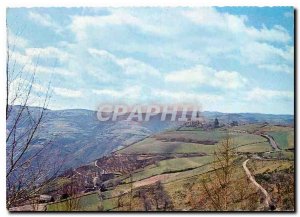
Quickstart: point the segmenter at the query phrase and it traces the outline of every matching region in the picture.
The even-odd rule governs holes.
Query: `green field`
[[[266,153],[264,153],[263,156],[266,157],[277,159],[283,159],[290,160],[294,160],[294,152],[290,151],[287,151],[281,150],[279,151],[272,152]]]
[[[213,141],[217,141],[225,137],[226,136],[226,132],[221,130],[201,131],[203,130],[193,130],[189,131],[175,131],[165,132],[157,135],[154,137],[160,140],[166,140],[182,138],[187,139],[194,140],[198,140],[203,141],[208,140]]]
[[[249,124],[230,128],[229,135],[221,129],[207,131],[195,129],[176,131],[174,130],[161,133],[138,142],[124,148],[116,152],[122,154],[157,154],[175,158],[158,161],[152,164],[126,174],[121,175],[114,179],[105,182],[119,181],[120,184],[113,187],[108,187],[107,191],[102,192],[103,200],[101,201],[96,193],[87,195],[80,197],[77,210],[82,211],[95,211],[99,210],[110,211],[118,211],[121,197],[127,203],[126,198],[131,190],[136,191],[156,185],[157,182],[161,182],[177,208],[184,209],[192,204],[183,201],[194,201],[186,196],[201,198],[205,196],[203,190],[202,181],[209,175],[213,174],[216,169],[214,162],[215,157],[213,152],[218,151],[224,140],[228,135],[232,145],[237,148],[237,156],[234,156],[234,161],[236,165],[234,169],[233,182],[240,184],[245,175],[242,164],[247,158],[250,158],[249,165],[250,169],[256,174],[267,173],[274,171],[284,170],[290,167],[294,158],[294,153],[290,150],[283,150],[294,147],[294,133],[293,128],[277,126],[266,126],[263,124]],[[64,211],[68,210],[67,200],[60,202],[47,205],[47,211]],[[274,138],[282,150],[274,151],[266,138],[259,134],[268,134]],[[175,153],[180,153],[184,154],[193,153],[206,154],[203,156],[180,157]],[[246,184],[243,188],[250,189],[250,193],[257,191],[252,185]],[[235,184],[232,192],[235,192]],[[259,132],[256,134],[251,134],[254,132]],[[137,200],[136,196],[133,200]]]
[[[231,134],[232,139],[234,144],[237,146],[241,146],[242,145],[258,143],[267,141],[268,140],[263,137],[258,135],[253,134],[241,133],[233,133],[235,134]]]
[[[150,177],[155,175],[167,173],[176,172],[182,171],[195,168],[211,162],[212,162],[213,158],[212,156],[202,156],[204,157],[199,157],[181,158],[177,158],[168,160],[164,160],[157,163],[157,165],[152,165],[145,168],[141,171],[134,174],[133,175],[133,181],[136,181]]]
[[[273,137],[273,138],[276,142],[279,145],[280,149],[285,149],[294,148],[294,132],[288,131],[284,132],[268,132],[269,135]]]
[[[256,153],[267,152],[272,151],[272,148],[268,142],[264,142],[260,143],[256,143],[248,145],[244,145],[237,148],[238,153],[239,152]]]
[[[154,138],[148,138],[118,151],[118,153],[128,154],[139,153],[139,154],[146,153],[201,153],[212,154],[216,149],[226,135],[224,131],[215,130],[213,131],[175,131],[163,133],[158,135]],[[258,135],[243,133],[238,133],[232,132],[229,136],[231,137],[234,145],[239,146],[250,144],[264,142],[268,140]],[[189,139],[193,141],[215,141],[218,142],[214,145],[209,145],[190,142],[170,141],[172,139],[179,139],[184,137],[186,141]]]
[[[70,203],[76,204],[77,202],[76,208],[77,209],[73,211],[98,211],[100,206],[100,201],[97,193],[93,193],[93,194],[86,195],[76,199],[70,199],[73,201]],[[48,211],[67,211],[70,209],[68,208],[71,200],[65,200],[60,202],[49,204],[46,209]]]
[[[232,127],[231,131],[232,130],[234,130],[245,131],[249,133],[253,133],[261,129],[264,125],[265,124],[249,124],[245,125],[241,125]]]
[[[154,138],[148,138],[144,140],[133,145],[127,147],[119,151],[118,152],[118,153],[125,154],[130,154],[137,153],[141,154],[146,153],[182,153],[212,153],[215,147],[212,145],[205,145],[192,143],[176,142],[165,142],[158,140]]]
[[[117,204],[117,199],[115,198],[110,198],[112,199],[103,200],[103,211],[106,211],[111,210],[115,208],[116,208]]]

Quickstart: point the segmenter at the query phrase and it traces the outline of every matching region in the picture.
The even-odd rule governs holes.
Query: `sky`
[[[72,109],[76,108],[96,110],[99,105],[110,103],[145,104],[199,103],[205,111],[236,112],[250,112],[274,114],[294,114],[294,15],[292,7],[216,7],[194,8],[185,7],[173,8],[153,8],[7,8],[8,43],[12,61],[11,67],[22,69],[24,75],[13,83],[27,83],[34,70],[36,77],[32,95],[43,96],[47,90],[50,82],[51,94],[49,109]],[[17,85],[9,85],[13,89]],[[36,105],[34,99],[31,104]]]

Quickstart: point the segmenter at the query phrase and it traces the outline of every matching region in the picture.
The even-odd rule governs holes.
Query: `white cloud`
[[[205,85],[222,88],[227,89],[234,89],[239,88],[244,86],[247,80],[246,78],[245,78],[237,72],[233,71],[232,72],[226,71],[217,71],[213,68],[201,65],[199,65],[190,69],[179,71],[168,73],[165,77],[165,81],[169,82],[173,82],[188,85]]]
[[[92,45],[100,50],[109,50],[114,53],[120,51],[124,53],[140,53],[151,58],[157,58],[165,62],[172,64],[173,61],[184,62],[181,64],[209,64],[216,58],[233,60],[245,65],[251,65],[255,67],[262,64],[271,64],[275,61],[278,63],[286,62],[290,63],[293,61],[292,54],[293,47],[282,48],[282,45],[286,45],[292,43],[292,38],[287,30],[279,25],[268,27],[262,23],[260,28],[249,25],[247,16],[241,15],[234,15],[227,13],[220,12],[214,8],[195,8],[191,9],[181,8],[182,9],[157,11],[164,16],[156,16],[153,20],[145,9],[145,14],[140,13],[136,10],[124,10],[112,9],[108,15],[98,16],[75,16],[71,17],[72,21],[70,25],[71,30],[76,34],[78,42],[82,44]],[[155,41],[150,40],[149,42],[136,34],[139,30],[149,33],[162,33],[155,36]],[[131,70],[125,70],[128,74],[132,73],[136,70],[135,62],[128,58],[131,67],[125,66]],[[148,33],[146,39],[150,38]],[[113,36],[113,43],[110,43]],[[123,63],[119,61],[119,66]],[[276,42],[276,46],[272,45]],[[137,27],[137,29],[130,28]]]
[[[248,92],[247,92],[246,96],[247,100],[260,101],[276,99],[287,99],[292,100],[294,96],[294,93],[291,91],[287,91],[271,90],[259,88],[255,88]]]
[[[51,74],[58,74],[67,76],[74,75],[74,73],[64,68],[58,67],[56,67],[44,66],[40,64],[37,64],[37,62],[33,60],[34,55],[30,53],[30,54],[27,55],[17,51],[13,51],[11,56],[10,63],[10,68],[12,71],[14,66],[15,67],[15,71],[17,66],[13,63],[19,64],[17,70],[25,71],[29,73]],[[31,49],[26,49],[29,50]]]
[[[91,91],[95,94],[102,96],[110,97],[120,99],[127,98],[134,99],[138,99],[141,95],[141,87],[139,86],[133,86],[129,87],[125,87],[122,89],[117,89],[119,90],[113,89],[94,89]]]
[[[127,75],[138,76],[144,76],[148,75],[153,76],[159,76],[160,74],[158,70],[157,70],[153,67],[141,61],[131,58],[119,58],[105,50],[99,50],[91,48],[88,50],[91,55],[97,58],[100,58],[109,62],[115,63],[117,65],[122,68],[122,72]]]
[[[28,17],[36,23],[43,26],[52,28],[56,33],[61,33],[63,30],[63,28],[56,23],[54,21],[51,17],[50,15],[46,14],[42,14],[35,12],[31,12],[33,11],[29,12]]]
[[[43,74],[57,74],[65,76],[74,76],[74,73],[71,72],[63,68],[50,67],[40,66],[42,65],[30,64],[25,64],[22,70],[30,73]]]
[[[66,61],[70,58],[70,54],[67,52],[63,51],[60,49],[53,47],[47,47],[43,48],[27,48],[25,51],[26,55],[31,57],[48,58],[56,58],[60,60],[62,62]]]
[[[292,47],[286,47],[285,49],[281,49],[269,44],[265,43],[251,42],[253,43],[247,43],[241,50],[241,54],[244,60],[250,63],[259,65],[262,64],[269,64],[275,62],[286,62],[293,63],[293,58],[294,56]]]
[[[191,92],[183,91],[175,91],[160,89],[152,89],[151,93],[154,96],[161,98],[162,101],[166,102],[189,103],[196,104],[198,103],[203,104],[214,103],[218,102],[223,99],[223,97],[219,95],[211,94],[204,94]]]
[[[258,40],[274,42],[276,41],[285,43],[291,40],[291,38],[286,30],[281,26],[277,25],[270,29],[264,26],[260,29],[249,26],[246,25],[247,17],[245,16],[239,16],[226,13],[219,13],[216,9],[212,8],[196,8],[198,9],[188,10],[182,13],[192,21],[199,25],[217,28],[224,31],[233,33],[234,34],[238,34],[243,37],[249,37],[255,40]]]
[[[218,87],[222,87],[228,89],[236,89],[242,87],[246,84],[247,80],[247,79],[240,75],[238,72],[234,71],[231,72],[227,71],[220,71],[215,73],[214,77],[211,82],[213,86]]]
[[[262,64],[257,66],[259,67],[257,68],[264,69],[265,69],[269,71],[284,73],[288,74],[292,74],[294,70],[292,67],[287,65],[288,64]]]
[[[165,76],[165,80],[168,82],[172,82],[190,84],[204,84],[209,80],[210,76],[211,75],[215,73],[215,72],[212,68],[201,66],[203,65],[200,65],[193,68],[180,71],[173,72],[169,73]]]
[[[64,97],[70,98],[74,98],[83,97],[83,93],[79,90],[68,89],[66,88],[57,87],[53,87],[53,92],[57,95]]]
[[[48,92],[48,88],[42,85],[37,83],[33,83],[32,85],[33,89],[37,92],[43,93],[47,93]]]
[[[148,23],[143,21],[137,17],[132,15],[129,13],[125,12],[122,10],[114,10],[111,14],[99,16],[73,16],[71,17],[72,21],[70,27],[71,29],[76,35],[79,40],[85,39],[88,35],[87,32],[87,28],[110,26],[120,25],[127,25],[137,27],[142,31],[146,32],[147,33],[153,33],[161,35],[165,33],[162,29],[158,28],[155,24]]]
[[[16,48],[23,48],[28,46],[28,40],[18,35],[15,35],[9,28],[7,29],[8,33],[8,43],[11,50],[13,50],[14,46]]]
[[[63,16],[60,20],[71,23],[63,27],[71,34],[62,35],[64,41],[49,46],[46,41],[44,47],[28,48],[28,41],[20,39],[19,47],[24,48],[23,52],[17,53],[15,57],[19,63],[25,64],[25,69],[30,72],[34,71],[33,63],[37,56],[44,58],[35,70],[44,79],[47,74],[59,74],[58,78],[65,78],[61,81],[66,83],[65,87],[75,87],[79,90],[58,89],[62,86],[54,81],[56,88],[54,94],[72,98],[85,95],[89,97],[99,95],[101,99],[110,97],[119,99],[124,98],[140,99],[142,97],[147,97],[154,101],[158,97],[165,99],[181,100],[185,98],[189,100],[211,101],[226,100],[233,102],[240,100],[239,94],[244,94],[251,84],[247,82],[247,78],[263,88],[267,86],[260,82],[261,74],[266,71],[286,73],[286,78],[280,81],[283,75],[271,77],[272,83],[277,84],[281,87],[287,87],[293,79],[292,73],[293,57],[293,38],[286,29],[278,25],[271,26],[251,17],[250,23],[246,16],[241,16],[220,12],[215,8],[191,8],[155,9],[104,9],[110,12],[103,15],[86,13],[76,16]],[[33,12],[28,13],[32,21],[55,31],[61,28],[50,15]],[[259,98],[257,95],[276,99],[289,94],[281,94],[275,90],[255,89],[246,93],[249,99]],[[56,57],[61,63],[58,68],[47,66]],[[67,79],[76,72],[75,80]],[[288,21],[281,13],[278,18]],[[250,26],[253,22],[262,26]],[[35,39],[28,37],[29,42]],[[248,74],[243,74],[245,68]],[[41,87],[34,88],[43,91]]]
[[[284,15],[286,18],[293,18],[294,17],[294,13],[292,12],[285,12]]]
[[[9,89],[8,91],[9,95],[9,99],[8,100],[10,105],[24,105],[27,99],[27,105],[36,106],[42,106],[43,101],[46,94],[48,90],[49,89],[38,83],[30,81],[21,77],[19,77],[8,83],[10,84],[9,85]],[[27,95],[29,92],[30,91],[30,95]],[[42,93],[42,96],[41,94],[37,93]]]
[[[16,51],[11,51],[11,50],[9,51],[11,56],[10,55],[10,59],[9,62],[13,64],[11,67],[13,67],[14,64],[14,63],[18,64],[22,67],[26,65],[33,65],[32,59],[29,57],[25,55],[20,52]]]

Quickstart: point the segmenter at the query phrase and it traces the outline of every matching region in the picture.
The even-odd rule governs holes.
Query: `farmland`
[[[290,149],[294,148],[294,133],[292,132],[269,132],[268,134],[273,137],[273,138],[279,145],[281,149]]]
[[[48,211],[99,211],[100,207],[100,201],[97,193],[94,193],[92,194],[81,196],[77,198],[69,199],[56,203],[49,204],[46,209]]]
[[[76,205],[76,210],[98,211],[96,210],[108,211],[175,210],[213,210],[217,209],[207,194],[206,188],[213,192],[218,185],[217,181],[224,161],[219,161],[218,153],[223,153],[227,141],[232,167],[231,181],[227,188],[227,200],[231,202],[221,209],[234,210],[264,210],[269,209],[262,204],[263,196],[255,186],[249,182],[242,165],[248,158],[248,166],[253,176],[270,194],[272,198],[276,203],[276,209],[293,209],[293,189],[284,187],[284,177],[288,177],[291,182],[293,181],[294,160],[293,145],[293,127],[276,126],[265,124],[248,124],[231,127],[223,127],[207,130],[196,128],[181,128],[177,130],[170,130],[156,134],[130,145],[125,146],[109,155],[96,160],[64,175],[59,183],[70,185],[66,180],[75,178],[79,184],[81,195],[58,201],[47,205],[47,211],[57,211],[68,210],[73,201]],[[276,150],[264,135],[270,135],[281,149]],[[91,193],[82,193],[89,190]]]

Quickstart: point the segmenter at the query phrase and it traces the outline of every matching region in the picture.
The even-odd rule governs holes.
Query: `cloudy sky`
[[[53,109],[82,108],[95,110],[99,104],[110,102],[143,103],[141,104],[158,103],[199,102],[204,110],[228,112],[254,112],[280,114],[293,114],[294,110],[294,58],[293,7],[269,8],[226,7],[224,8],[31,8],[9,9],[7,14],[9,43],[12,55],[17,67],[23,67],[24,73],[31,73],[36,64],[37,81],[32,94],[43,94],[51,80],[52,97],[49,107]],[[26,78],[17,82],[26,82]]]

